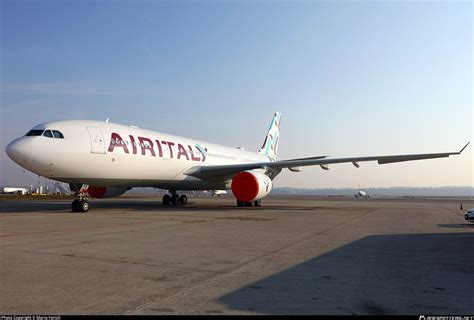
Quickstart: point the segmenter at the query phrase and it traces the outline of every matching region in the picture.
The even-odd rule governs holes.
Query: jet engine
[[[272,181],[267,175],[261,172],[257,171],[244,171],[235,175],[232,179],[231,188],[234,195],[239,201],[245,202],[249,202],[261,199],[268,195],[271,191],[273,186]]]
[[[109,198],[118,196],[126,192],[129,188],[125,187],[99,187],[89,186],[87,190],[87,193],[93,198]]]

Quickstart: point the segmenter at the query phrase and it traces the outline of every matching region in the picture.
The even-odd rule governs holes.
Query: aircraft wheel
[[[244,202],[243,202],[239,200],[237,200],[237,206],[239,207],[243,207],[244,206]]]
[[[245,206],[248,207],[252,207],[252,202],[245,202]]]
[[[255,208],[256,207],[260,207],[261,205],[261,200],[258,200],[254,201]]]
[[[187,196],[185,195],[181,195],[179,198],[179,203],[182,205],[186,205],[188,201],[187,198]]]
[[[179,204],[179,196],[175,194],[171,196],[171,203],[172,205],[176,205]]]
[[[81,201],[80,200],[77,206],[79,210],[77,210],[84,213],[88,212],[90,205],[88,201],[84,200]]]
[[[73,201],[71,205],[72,212],[78,212],[79,210],[78,206],[79,202],[80,201],[76,199],[76,200]]]
[[[167,194],[163,196],[162,201],[162,205],[169,205],[171,203],[171,199],[170,195]]]

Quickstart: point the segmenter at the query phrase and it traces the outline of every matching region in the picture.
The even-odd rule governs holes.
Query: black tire
[[[179,198],[179,203],[182,205],[186,205],[188,201],[187,196],[185,195],[181,195]]]
[[[255,201],[254,202],[254,206],[256,207],[260,207],[261,205],[261,200],[257,200]]]
[[[169,205],[171,202],[171,196],[167,194],[165,196],[164,194],[162,201],[162,205]]]
[[[76,200],[73,201],[71,205],[72,212],[78,212],[79,210],[78,206],[79,202],[80,201],[76,199]]]
[[[171,198],[171,204],[174,205],[178,205],[179,203],[179,196],[175,194],[176,195],[172,195]]]
[[[252,207],[252,202],[245,202],[245,206],[248,207]]]
[[[89,211],[90,205],[88,201],[84,200],[80,201],[79,200],[78,207],[79,211],[85,213]]]
[[[244,202],[243,202],[239,200],[237,200],[237,206],[239,207],[243,207],[244,206]]]

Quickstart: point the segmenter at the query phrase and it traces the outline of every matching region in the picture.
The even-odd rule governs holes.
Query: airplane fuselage
[[[65,138],[47,137],[43,135],[35,136],[24,136],[11,143],[16,145],[15,151],[23,153],[21,157],[13,157],[17,163],[32,172],[51,179],[76,184],[86,184],[98,187],[154,187],[166,189],[187,190],[230,189],[230,181],[205,181],[195,177],[184,175],[183,172],[196,165],[218,165],[273,161],[270,157],[257,153],[201,141],[108,122],[71,120],[45,123],[34,127],[33,130],[56,130],[61,132]]]

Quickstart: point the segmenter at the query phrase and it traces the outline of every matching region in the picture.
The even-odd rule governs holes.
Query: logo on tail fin
[[[280,129],[281,113],[276,111],[273,118],[269,129],[267,135],[261,148],[259,152],[264,154],[270,157],[277,157],[278,147]]]

